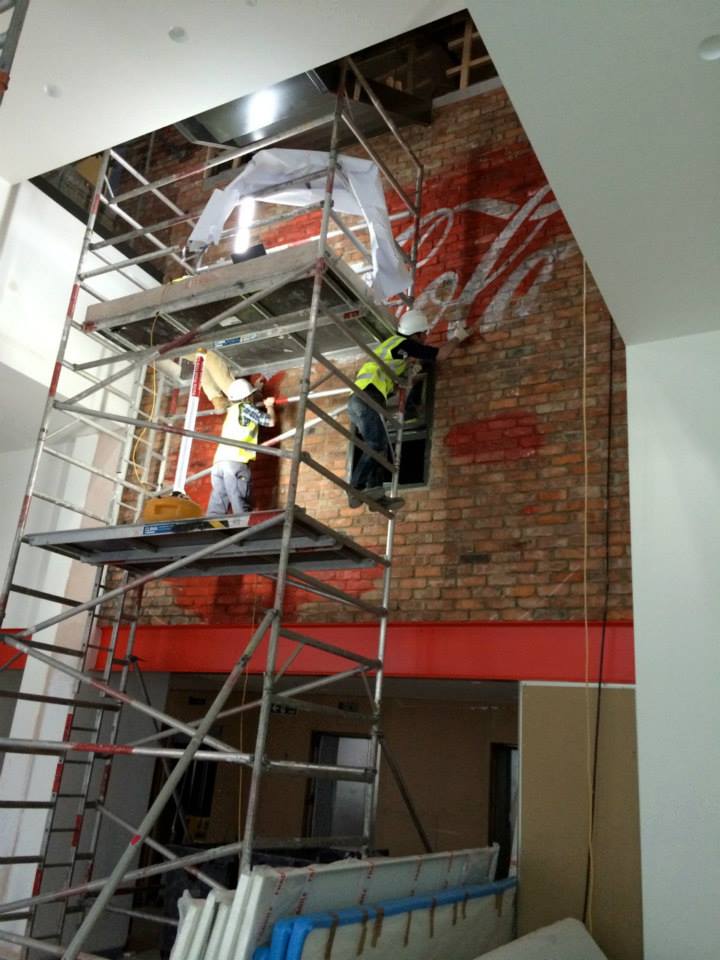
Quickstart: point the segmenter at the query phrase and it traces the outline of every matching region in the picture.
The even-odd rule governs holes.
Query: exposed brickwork
[[[396,563],[391,605],[393,619],[579,619],[583,614],[583,516],[582,317],[583,261],[504,91],[498,90],[437,109],[432,127],[410,129],[408,138],[426,166],[425,226],[418,286],[421,303],[436,322],[432,337],[442,343],[448,322],[461,317],[480,332],[438,371],[430,482],[426,489],[409,491],[396,537]],[[591,278],[587,276],[587,332],[588,528],[590,617],[602,615],[608,408],[612,404],[609,558],[611,619],[631,616],[624,350]],[[181,581],[156,585],[146,591],[146,618],[156,622],[245,622],[270,602],[272,585],[253,577]],[[299,501],[319,518],[376,550],[382,550],[384,523],[365,510],[349,510],[342,493],[304,468]],[[259,509],[283,503],[287,474],[285,464],[268,457],[255,467],[255,500]],[[293,590],[292,617],[299,620],[352,620],[351,610]],[[341,473],[347,465],[347,444],[325,427],[311,436],[307,449],[325,465]],[[328,580],[373,600],[380,597],[379,570],[326,574]],[[378,138],[374,144],[406,185],[412,182],[411,171],[391,138]],[[292,242],[307,235],[318,219],[307,217],[265,236],[266,244]],[[176,200],[187,209],[198,209],[207,201],[207,186],[180,184]],[[288,395],[297,392],[298,371],[274,379],[269,392]],[[191,471],[210,464],[211,444],[194,444]],[[277,430],[292,427],[293,410],[284,408]],[[203,503],[209,492],[205,481],[191,490]],[[401,210],[396,197],[388,196],[392,213]],[[609,397],[611,350],[614,375]],[[408,221],[398,221],[398,233],[405,231]]]

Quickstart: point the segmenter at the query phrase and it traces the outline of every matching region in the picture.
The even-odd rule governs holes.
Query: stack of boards
[[[490,847],[398,858],[352,859],[300,868],[255,867],[250,874],[241,876],[237,891],[211,892],[206,899],[193,899],[186,892],[180,900],[180,924],[170,960],[344,960],[371,952],[372,960],[401,956],[410,960],[428,960],[443,955],[458,960],[474,960],[477,955],[509,942],[513,933],[515,878],[494,883],[498,847]]]

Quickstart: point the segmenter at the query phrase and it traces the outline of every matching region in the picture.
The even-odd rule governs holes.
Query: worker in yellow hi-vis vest
[[[469,334],[463,325],[455,324],[448,333],[448,343],[438,348],[423,343],[429,328],[428,319],[420,309],[410,309],[399,319],[398,332],[381,343],[374,352],[398,377],[402,377],[413,359],[425,365],[447,358]],[[388,448],[387,432],[382,416],[354,393],[348,404],[348,414],[360,437],[370,448],[386,456]],[[352,488],[388,507],[397,505],[386,496],[382,485],[383,467],[368,453],[362,452],[353,470],[350,483]],[[396,384],[376,361],[369,360],[360,369],[355,380],[355,385],[378,404],[384,407]],[[350,494],[348,503],[352,507],[359,507],[362,501]]]
[[[229,505],[235,515],[251,511],[251,477],[250,462],[256,458],[256,451],[225,444],[218,444],[214,458],[211,476],[212,492],[208,507],[208,515],[226,515]],[[221,438],[258,445],[259,426],[275,426],[274,397],[264,398],[265,412],[249,401],[257,391],[247,379],[241,378],[233,381],[225,390],[229,403],[221,432]]]

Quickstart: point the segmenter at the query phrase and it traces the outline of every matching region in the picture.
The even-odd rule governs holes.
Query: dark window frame
[[[428,369],[420,373],[415,379],[412,390],[416,388],[418,384],[422,384],[422,402],[420,406],[421,414],[419,418],[406,420],[403,430],[403,452],[398,489],[403,490],[423,489],[429,487],[434,419],[436,383],[436,365],[428,365]],[[422,479],[403,479],[403,474],[407,472],[407,460],[408,444],[423,442],[422,455]],[[351,442],[348,444],[347,465],[347,477],[349,482],[354,464],[362,451]],[[396,433],[395,429],[389,429],[390,444],[394,444]],[[388,491],[392,485],[388,474],[383,484]],[[352,426],[352,434],[356,432]],[[389,404],[392,406],[392,396]]]

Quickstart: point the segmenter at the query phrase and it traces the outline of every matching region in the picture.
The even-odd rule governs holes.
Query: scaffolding
[[[29,0],[0,0],[0,17],[4,14],[9,12],[10,16],[0,34],[0,105],[10,83],[11,70],[27,11]]]
[[[374,458],[391,476],[390,495],[397,494],[403,429],[403,410],[378,406],[338,365],[349,356],[372,356],[401,391],[407,384],[373,354],[373,345],[395,331],[392,313],[374,300],[360,270],[352,270],[328,244],[332,226],[369,265],[370,255],[351,227],[332,208],[341,130],[348,131],[377,165],[414,224],[407,260],[414,283],[418,247],[423,171],[420,162],[351,58],[342,67],[334,113],[310,124],[331,127],[319,237],[254,260],[206,268],[187,262],[177,245],[159,236],[194,219],[167,195],[165,188],[303,132],[308,123],[242,149],[220,149],[192,168],[151,182],[116,149],[103,156],[0,604],[3,616],[13,593],[65,608],[29,627],[1,633],[2,642],[14,650],[8,664],[25,655],[69,680],[72,696],[18,692],[18,699],[68,709],[63,740],[1,739],[2,754],[58,757],[51,797],[36,802],[20,797],[0,801],[0,808],[23,814],[33,809],[46,818],[40,851],[29,856],[2,857],[0,866],[34,865],[33,895],[0,906],[0,938],[32,952],[76,959],[104,910],[142,917],[142,912],[113,906],[113,898],[141,879],[180,869],[216,889],[222,886],[196,865],[238,854],[241,872],[251,870],[253,850],[339,844],[366,852],[372,849],[382,740],[381,705],[396,516],[393,507],[357,491],[305,449],[308,432],[323,425]],[[166,467],[172,439],[178,436],[219,443],[217,434],[181,428],[168,401],[176,387],[170,362],[202,347],[221,351],[238,376],[264,365],[302,366],[295,428],[265,444],[222,441],[287,463],[287,498],[283,508],[217,522],[204,518],[153,524],[141,522],[145,499],[167,491]],[[127,691],[137,665],[133,650],[146,585],[168,577],[247,574],[270,579],[275,596],[202,719],[186,724]],[[243,835],[237,842],[179,857],[148,835],[166,804],[177,801],[177,788],[188,766],[198,759],[250,769],[251,779]],[[349,715],[368,728],[369,754],[364,768],[270,758],[266,747],[271,714],[280,707],[316,711],[348,719],[348,712],[303,700],[303,695],[348,678],[360,678],[369,699],[367,713]],[[256,836],[261,782],[271,774],[366,783],[362,835],[353,837],[265,838]],[[372,658],[289,628],[285,613],[288,590],[299,589],[375,619],[378,645]],[[351,493],[386,521],[384,553],[374,552],[311,516],[298,502],[300,470],[314,472],[343,495]],[[130,824],[106,805],[113,756],[157,757],[165,766],[162,786],[139,824]],[[49,551],[95,572],[88,600],[22,585],[20,557]],[[354,124],[347,80],[373,105],[416,173],[409,193]],[[354,394],[383,417],[394,445],[384,457],[337,421],[345,403],[328,412],[318,399]],[[84,473],[89,483],[113,485],[105,513],[39,488],[46,462]],[[137,266],[160,260],[181,268],[186,279],[106,300],[97,290],[98,277],[118,275],[137,285]],[[382,571],[381,599],[376,603],[323,581],[316,571],[374,566]],[[244,753],[211,733],[217,720],[248,710],[259,711],[254,752]],[[280,688],[280,682],[304,648],[314,648],[335,659],[335,673]],[[126,847],[108,877],[93,878],[101,823],[111,824],[128,837]],[[83,461],[57,442],[79,428],[111,446],[116,466]],[[227,700],[262,643],[265,664],[261,697],[228,709]],[[38,500],[81,518],[80,529],[30,530],[32,509]],[[153,720],[156,733],[133,743],[118,743],[120,708],[136,710]],[[162,204],[173,216],[144,227],[126,206],[145,195]],[[98,211],[111,211],[126,232],[107,238],[97,237]],[[72,643],[42,642],[42,633],[69,622],[75,625]],[[163,856],[161,864],[131,868],[141,844]],[[118,259],[117,245],[142,238],[152,250]],[[93,301],[83,322],[74,318],[80,293]],[[412,805],[394,760],[389,764],[410,809]],[[291,655],[279,663],[280,641],[293,644]],[[98,634],[99,618],[112,618],[111,630]],[[11,919],[28,925],[22,933],[7,928]],[[179,735],[187,739],[185,747],[162,743]],[[424,846],[430,848],[420,823],[410,810]],[[307,207],[280,215],[283,219],[307,213]],[[401,298],[412,304],[413,285]],[[126,189],[117,192],[117,178],[120,173]],[[333,379],[341,388],[322,390]],[[278,215],[256,224],[278,223]]]

